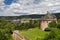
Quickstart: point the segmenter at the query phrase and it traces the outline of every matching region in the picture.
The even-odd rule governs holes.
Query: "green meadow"
[[[41,31],[41,30],[37,28],[32,28],[34,29],[31,29],[20,31],[20,33],[22,36],[26,36],[29,40],[43,40],[46,35],[50,33],[49,32]]]

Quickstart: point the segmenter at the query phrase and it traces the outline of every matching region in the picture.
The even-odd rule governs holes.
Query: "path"
[[[27,38],[20,36],[19,32],[20,31],[16,30],[14,31],[13,32],[13,36],[15,40],[29,40]]]

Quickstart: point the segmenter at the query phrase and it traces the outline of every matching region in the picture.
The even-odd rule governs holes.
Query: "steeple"
[[[49,14],[51,13],[47,11],[47,14]]]

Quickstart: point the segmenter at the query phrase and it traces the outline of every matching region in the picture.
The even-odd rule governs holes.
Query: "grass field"
[[[41,31],[40,29],[36,28],[32,29],[26,30],[24,31],[25,30],[21,31],[20,30],[20,34],[23,36],[27,36],[30,40],[39,40],[37,39],[42,40],[43,40],[44,37],[48,34],[49,34],[49,32]]]

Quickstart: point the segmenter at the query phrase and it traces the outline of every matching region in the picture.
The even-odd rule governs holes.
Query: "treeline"
[[[27,15],[15,16],[0,16],[0,18],[4,18],[8,20],[16,19],[27,18],[42,18],[40,17],[44,15],[33,14],[31,15]]]
[[[59,18],[60,20],[60,13],[55,13],[55,14],[58,20]]]
[[[14,16],[0,16],[0,18],[6,18],[8,20],[16,19],[27,18],[40,18],[46,14],[40,14],[42,15],[38,14],[32,14],[30,15],[26,15]],[[60,13],[54,13],[52,14],[56,15],[56,16],[59,20],[60,16]]]

